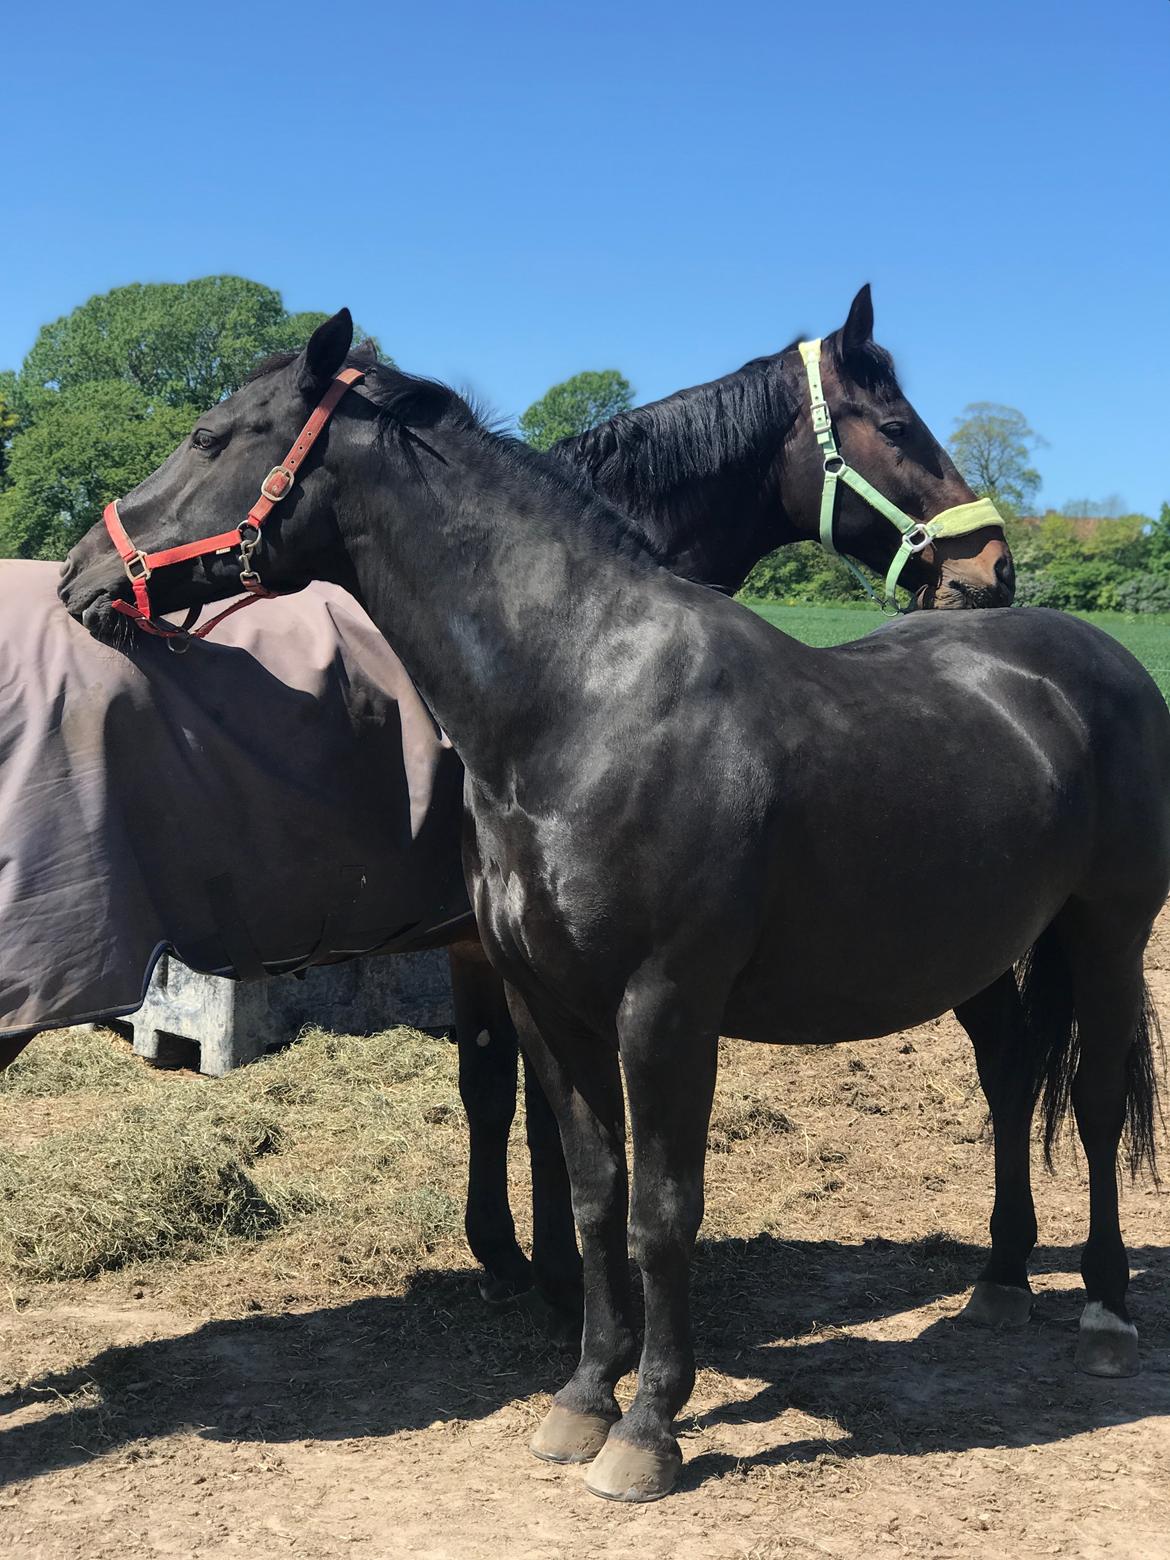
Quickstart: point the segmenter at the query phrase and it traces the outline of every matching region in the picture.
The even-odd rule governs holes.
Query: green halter
[[[830,411],[824,397],[820,371],[821,339],[801,342],[799,348],[806,370],[810,395],[812,426],[823,457],[824,478],[820,514],[820,543],[826,551],[841,558],[874,601],[890,612],[898,612],[896,589],[901,574],[910,557],[921,552],[937,538],[963,535],[992,525],[1003,529],[1003,519],[991,501],[985,498],[946,509],[927,522],[916,521],[899,509],[845,462],[836,445]],[[839,553],[833,538],[838,482],[844,482],[896,527],[902,537],[885,577],[883,603],[867,577],[852,559]]]

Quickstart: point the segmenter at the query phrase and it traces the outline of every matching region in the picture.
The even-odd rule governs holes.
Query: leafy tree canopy
[[[29,410],[36,415],[38,390],[68,390],[83,384],[122,380],[138,389],[150,402],[206,408],[237,389],[257,362],[274,351],[299,350],[325,313],[288,314],[277,291],[235,276],[213,276],[182,283],[132,284],[98,296],[41,329],[19,375],[19,389],[32,401]]]
[[[107,500],[136,486],[191,431],[192,413],[188,407],[151,406],[141,392],[129,384],[115,380],[63,390],[11,444],[7,485],[0,495],[0,556],[60,559],[98,518]]]
[[[544,396],[529,407],[519,419],[519,429],[523,438],[537,449],[546,450],[562,439],[577,435],[631,407],[633,394],[630,384],[617,370],[586,371],[550,388]]]
[[[770,599],[793,605],[858,601],[865,602],[867,598],[860,584],[842,561],[823,550],[818,542],[808,541],[785,546],[766,556],[755,565],[744,584],[743,595],[750,598]]]
[[[0,374],[0,556],[60,558],[100,516],[105,501],[136,486],[189,433],[198,413],[237,389],[260,360],[276,351],[299,351],[326,313],[287,313],[277,291],[237,276],[216,276],[179,284],[133,284],[96,297],[41,330],[19,373]]]
[[[966,407],[948,441],[951,453],[959,470],[975,492],[1018,514],[1027,511],[1039,490],[1041,480],[1039,472],[1029,464],[1031,452],[1047,442],[1031,428],[1023,414],[1015,408],[988,402],[975,402]]]
[[[11,404],[11,389],[0,380],[0,490],[5,484],[9,441],[17,428],[19,420]]]

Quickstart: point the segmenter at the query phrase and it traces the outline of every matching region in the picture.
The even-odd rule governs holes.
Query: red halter
[[[260,529],[275,505],[291,492],[299,468],[316,442],[345,391],[364,376],[362,369],[346,368],[337,375],[301,431],[282,463],[272,469],[261,484],[260,495],[236,530],[147,554],[136,547],[121,522],[116,499],[107,505],[102,516],[112,541],[121,557],[134,594],[134,603],[115,599],[113,609],[133,619],[146,632],[169,639],[204,638],[228,616],[260,599],[277,594],[265,588],[251,562],[260,540]],[[181,628],[153,619],[147,583],[155,569],[209,554],[226,553],[238,547],[241,565],[240,582],[248,597],[229,606],[201,628],[189,632],[201,609],[193,607]]]

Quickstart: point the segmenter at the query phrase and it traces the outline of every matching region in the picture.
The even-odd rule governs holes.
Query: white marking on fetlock
[[[491,1038],[490,1032],[485,1028],[478,1033],[476,1039],[476,1045],[484,1049],[490,1044]]]
[[[1135,1325],[1124,1320],[1111,1311],[1101,1302],[1092,1301],[1087,1303],[1080,1319],[1080,1330],[1119,1333],[1137,1338],[1138,1332]]]

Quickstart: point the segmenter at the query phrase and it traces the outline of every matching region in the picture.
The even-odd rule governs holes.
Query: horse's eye
[[[880,425],[879,432],[888,439],[895,441],[903,439],[908,431],[908,426],[905,422],[898,420],[888,420]]]
[[[214,434],[204,429],[197,429],[191,438],[193,447],[205,451],[209,451],[217,447],[219,441]]]

